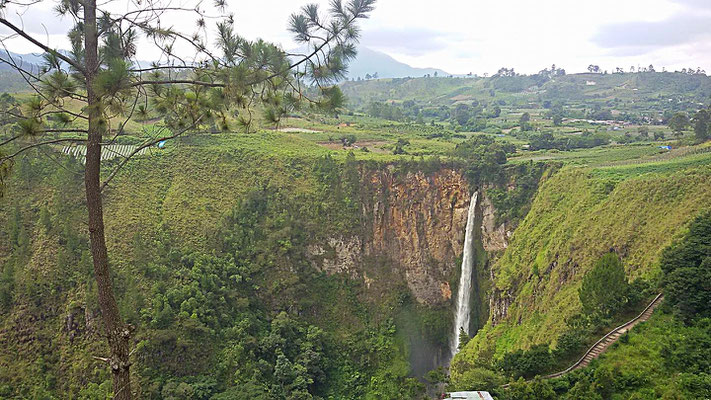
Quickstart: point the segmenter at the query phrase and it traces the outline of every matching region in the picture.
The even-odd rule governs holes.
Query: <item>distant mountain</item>
[[[348,77],[354,79],[359,77],[364,78],[366,74],[372,75],[377,72],[379,78],[423,77],[426,74],[434,75],[435,71],[439,76],[448,76],[449,74],[441,69],[431,68],[417,68],[396,60],[392,57],[382,52],[377,51],[364,47],[359,48],[357,58],[350,63]]]
[[[10,56],[8,58],[8,53],[4,51],[0,51],[0,59],[5,60],[10,60],[11,56],[12,61],[23,68],[29,70],[36,71],[38,66],[44,62],[41,53],[33,54],[20,54],[9,52]],[[3,62],[0,62],[0,71],[14,70],[11,66]]]
[[[366,74],[372,75],[377,72],[379,78],[421,77],[427,74],[434,75],[435,71],[440,76],[448,76],[449,74],[441,69],[431,68],[417,68],[396,60],[392,57],[382,52],[370,49],[366,47],[360,47],[357,58],[350,63],[348,77],[354,79],[359,77],[364,78]],[[44,61],[41,53],[31,54],[20,54],[9,52],[16,62],[21,62],[26,67],[30,66],[35,67],[43,64]],[[0,63],[0,70],[7,70],[11,68],[5,63]],[[140,60],[139,65],[150,65],[150,62]],[[0,58],[7,59],[7,54],[0,51]]]

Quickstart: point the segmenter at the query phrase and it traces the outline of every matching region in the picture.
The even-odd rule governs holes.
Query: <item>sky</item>
[[[711,73],[711,0],[442,0],[434,1],[412,0],[379,0],[370,19],[361,22],[362,32],[361,45],[386,53],[398,60],[416,67],[435,67],[454,74],[493,74],[501,67],[515,68],[520,73],[534,73],[553,64],[572,72],[582,72],[591,64],[599,65],[603,70],[653,65],[658,69],[676,70],[700,67]],[[234,13],[236,30],[245,37],[252,39],[260,38],[281,44],[284,49],[296,48],[287,29],[289,15],[305,4],[313,2],[327,6],[327,0],[228,0],[228,10]],[[42,42],[58,48],[69,48],[64,34],[71,25],[71,21],[57,17],[51,10],[56,2],[47,0],[17,16],[17,9],[5,9],[4,15],[39,37]],[[172,15],[164,22],[191,34],[194,30],[194,17]],[[22,54],[38,50],[18,39],[5,42],[9,49]],[[139,46],[138,59],[153,60],[157,55],[145,43]],[[111,6],[117,11],[126,9],[126,0],[114,0]],[[173,4],[195,4],[187,0],[174,0]],[[1,28],[0,35],[9,33],[6,28]]]

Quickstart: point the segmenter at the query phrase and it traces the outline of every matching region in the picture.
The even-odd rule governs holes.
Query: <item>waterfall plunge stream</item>
[[[450,361],[458,351],[460,341],[459,332],[461,327],[468,335],[470,331],[471,298],[472,280],[472,276],[474,264],[474,248],[473,244],[474,238],[475,214],[478,198],[478,192],[474,192],[469,205],[465,236],[461,269],[460,279],[455,306],[455,322],[453,330],[453,335],[450,341]]]

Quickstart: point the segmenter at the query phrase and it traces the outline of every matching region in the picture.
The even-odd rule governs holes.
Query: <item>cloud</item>
[[[702,8],[711,9],[711,1],[707,0],[670,0],[674,3],[675,3],[694,9]]]
[[[30,7],[25,10],[6,10],[7,19],[12,23],[27,32],[36,35],[49,35],[66,34],[72,27],[71,19],[61,17],[53,10],[34,8]],[[3,25],[0,29],[0,34],[6,35],[13,32],[8,28]]]
[[[411,29],[407,28],[401,29],[380,28],[376,29],[366,30],[360,42],[365,46],[412,56],[418,56],[442,50],[447,47],[447,38],[448,34],[424,29]]]
[[[612,49],[617,53],[629,55],[634,54],[642,54],[656,49],[696,42],[707,37],[711,37],[711,14],[701,14],[679,13],[665,20],[649,22],[638,21],[603,25],[600,29],[592,38],[592,42],[603,48]],[[683,0],[688,4],[697,0]]]

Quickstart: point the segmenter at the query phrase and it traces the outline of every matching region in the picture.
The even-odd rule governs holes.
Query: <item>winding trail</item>
[[[646,321],[650,318],[654,311],[661,303],[663,299],[663,293],[660,293],[652,300],[638,316],[610,331],[589,348],[579,360],[565,370],[547,375],[541,377],[544,379],[548,379],[560,377],[572,371],[588,366],[591,361],[595,359],[601,354],[611,345],[617,341],[623,335],[629,331],[638,324]],[[500,387],[507,388],[511,384],[505,384]]]
[[[635,326],[640,323],[648,320],[658,305],[660,305],[664,297],[660,292],[652,301],[637,317],[619,326],[608,333],[591,346],[581,358],[575,363],[565,370],[555,373],[543,376],[544,379],[557,378],[574,370],[586,367],[591,361],[595,359],[607,349],[611,345],[617,341],[620,337],[629,331]]]

